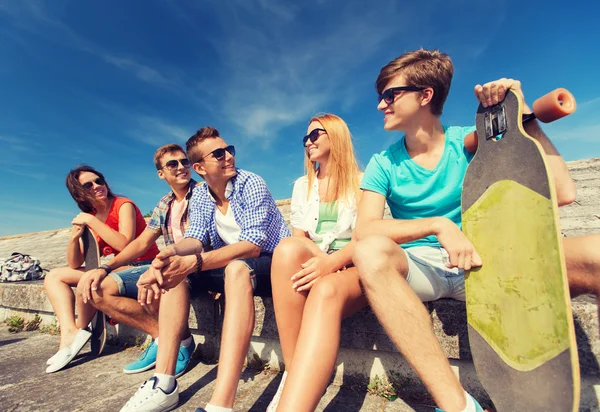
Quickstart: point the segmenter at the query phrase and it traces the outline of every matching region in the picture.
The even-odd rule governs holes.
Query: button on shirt
[[[237,223],[240,227],[239,241],[248,241],[260,247],[262,252],[272,253],[280,240],[291,235],[289,230],[273,198],[264,181],[260,176],[241,169],[237,169],[237,175],[230,180],[231,190],[226,192],[226,197],[230,202],[229,206]],[[218,249],[228,244],[218,235],[215,219],[216,204],[206,184],[195,188],[189,203],[189,226],[185,234],[186,238],[190,237],[200,240],[206,250],[209,245],[213,249]]]

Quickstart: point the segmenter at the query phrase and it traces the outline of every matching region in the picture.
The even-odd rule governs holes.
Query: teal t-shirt
[[[461,196],[462,186],[467,167],[473,156],[464,147],[464,137],[476,127],[445,127],[445,145],[444,152],[437,166],[431,170],[421,167],[412,160],[406,149],[404,136],[381,153],[373,155],[366,168],[361,184],[361,189],[372,191],[385,196],[393,218],[405,220],[438,217],[446,217],[461,227]],[[429,236],[401,245],[404,248],[419,246],[440,246],[435,236]]]

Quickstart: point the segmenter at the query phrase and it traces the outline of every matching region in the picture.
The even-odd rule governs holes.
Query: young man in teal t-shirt
[[[462,233],[460,208],[463,179],[472,156],[464,147],[464,139],[475,127],[448,127],[442,125],[440,118],[453,76],[453,66],[450,57],[438,51],[418,50],[404,54],[383,67],[376,82],[379,98],[378,109],[384,113],[384,130],[404,132],[397,142],[370,160],[361,183],[362,197],[358,211],[356,233],[358,240],[353,257],[364,289],[374,312],[400,351],[414,368],[440,407],[445,411],[483,411],[478,402],[464,391],[433,332],[429,314],[421,302],[447,298],[465,300],[464,271],[484,264],[471,243]],[[536,121],[525,124],[526,133],[537,139],[544,149],[554,177],[559,205],[571,203],[575,197],[575,187],[565,163]],[[485,107],[501,102],[510,88],[524,101],[520,82],[512,79],[502,79],[475,87],[475,96]],[[597,273],[571,270],[568,253],[571,249],[565,240],[565,251],[569,273],[595,279],[595,292],[600,290]],[[393,220],[383,220],[385,202],[389,205]],[[525,104],[523,114],[532,112]]]

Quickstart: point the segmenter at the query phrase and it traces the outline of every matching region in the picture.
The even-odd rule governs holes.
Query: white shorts
[[[407,281],[417,295],[423,302],[432,301],[442,298],[452,298],[458,300],[465,301],[465,285],[464,272],[462,269],[454,268],[450,269],[445,266],[449,261],[449,256],[445,249],[440,247],[424,246],[419,246],[410,248],[404,250],[407,256],[409,269],[407,277]]]

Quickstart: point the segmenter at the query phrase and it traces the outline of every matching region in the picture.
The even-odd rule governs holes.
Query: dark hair
[[[173,153],[180,152],[187,156],[185,151],[180,145],[176,144],[168,144],[163,146],[156,150],[154,157],[154,161],[155,167],[159,170],[163,167],[161,164],[161,160],[164,155],[168,153]]]
[[[89,192],[83,188],[79,181],[79,176],[84,172],[94,173],[105,181],[105,185],[108,193],[107,196],[110,200],[116,197],[114,193],[111,190],[103,174],[93,168],[92,166],[82,165],[71,170],[66,177],[66,185],[72,197],[76,202],[81,211],[87,213],[94,213],[98,211],[95,206],[96,200]]]
[[[420,49],[402,55],[392,61],[382,68],[376,82],[377,93],[381,94],[392,79],[399,75],[404,75],[407,86],[428,87],[432,87],[435,92],[431,101],[431,113],[436,116],[440,116],[446,99],[449,92],[454,70],[452,62],[448,55],[438,50],[428,50]]]
[[[197,146],[201,142],[208,138],[214,138],[221,137],[217,129],[211,126],[207,126],[200,129],[193,135],[187,140],[186,144],[187,156],[192,164],[198,162],[201,158],[201,154]]]

